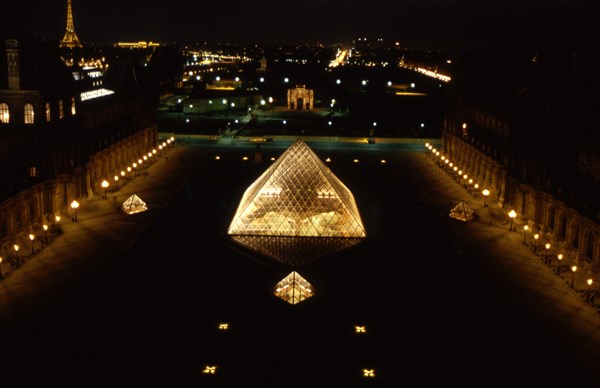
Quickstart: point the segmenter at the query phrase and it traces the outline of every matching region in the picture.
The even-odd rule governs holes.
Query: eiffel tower
[[[72,14],[71,0],[67,0],[67,20],[66,31],[60,43],[59,48],[67,48],[71,49],[76,47],[81,48],[82,46],[75,32]]]

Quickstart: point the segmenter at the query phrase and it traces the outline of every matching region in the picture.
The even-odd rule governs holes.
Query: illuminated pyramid
[[[291,304],[296,304],[314,295],[314,291],[311,284],[295,271],[293,271],[278,283],[276,285],[273,292],[276,296]]]
[[[123,202],[122,207],[122,211],[128,214],[133,214],[141,212],[148,210],[146,203],[140,199],[137,195],[133,194],[128,199]]]
[[[459,220],[466,222],[472,221],[475,217],[475,213],[466,203],[461,201],[453,208],[451,210],[449,214],[450,217]]]
[[[353,196],[349,190],[314,153],[303,141],[297,140],[246,190],[229,227],[228,232],[236,242],[261,253],[292,265],[300,264],[354,245],[367,236]]]

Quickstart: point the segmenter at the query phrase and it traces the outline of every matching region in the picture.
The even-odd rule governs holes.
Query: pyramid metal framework
[[[228,231],[229,235],[297,236],[295,237],[341,237],[364,238],[366,233],[352,193],[313,152],[303,141],[297,140],[245,191]]]
[[[69,48],[71,49],[76,47],[81,48],[82,46],[75,32],[73,19],[72,12],[71,0],[68,0],[67,5],[67,18],[66,31],[59,45],[60,48]]]
[[[145,202],[138,197],[137,195],[133,194],[128,199],[123,202],[122,207],[123,212],[129,214],[133,214],[146,211],[148,208]]]
[[[472,221],[475,217],[475,213],[466,203],[461,201],[450,211],[449,216],[452,218],[466,222]]]
[[[313,296],[314,292],[312,285],[298,273],[293,271],[279,282],[276,285],[273,292],[276,296],[291,304],[296,304]]]
[[[352,193],[314,153],[300,138],[290,146],[245,192],[229,227],[228,234],[238,243],[262,254],[294,266],[298,266],[346,248],[359,242],[367,235]]]

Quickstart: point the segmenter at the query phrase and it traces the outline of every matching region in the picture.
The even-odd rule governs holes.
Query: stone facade
[[[539,233],[543,242],[550,242],[552,247],[574,262],[583,264],[596,274],[600,271],[600,168],[599,144],[592,139],[598,132],[598,119],[593,119],[583,124],[574,122],[574,118],[598,115],[584,108],[590,103],[572,103],[573,96],[579,96],[576,82],[562,84],[565,90],[547,92],[546,85],[540,81],[547,70],[554,85],[559,69],[545,69],[529,62],[531,78],[519,80],[510,88],[506,85],[489,86],[489,80],[497,76],[493,69],[486,68],[486,82],[458,83],[448,89],[445,116],[442,131],[442,152],[483,188],[490,190],[490,201],[495,201],[506,210],[514,209],[518,215],[516,221],[522,233],[526,233],[522,227],[529,224],[529,233]],[[569,79],[577,79],[577,73],[569,73]],[[513,78],[517,71],[507,73]]]
[[[287,105],[288,109],[295,110],[312,110],[314,107],[314,90],[310,89],[306,89],[305,85],[298,85],[293,89],[288,89],[287,96]]]

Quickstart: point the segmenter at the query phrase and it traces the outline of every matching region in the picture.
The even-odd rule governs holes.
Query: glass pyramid
[[[452,208],[449,214],[450,217],[461,221],[468,222],[474,219],[475,217],[474,211],[464,202],[460,201],[454,208]]]
[[[141,212],[148,210],[146,203],[140,199],[137,195],[133,194],[128,199],[123,202],[122,207],[122,211],[128,214],[133,214]]]
[[[366,236],[362,221],[352,194],[348,189],[302,140],[297,140],[246,190],[228,230],[229,235],[289,236],[306,237],[348,237],[361,238]]]
[[[296,304],[314,295],[314,291],[311,284],[303,278],[300,274],[295,271],[293,271],[279,282],[276,285],[273,292],[278,297],[291,304]]]
[[[297,140],[246,190],[229,227],[228,233],[234,241],[262,254],[269,256],[293,265],[301,264],[348,247],[362,240],[367,236],[353,196],[349,190],[314,153],[303,141]]]

